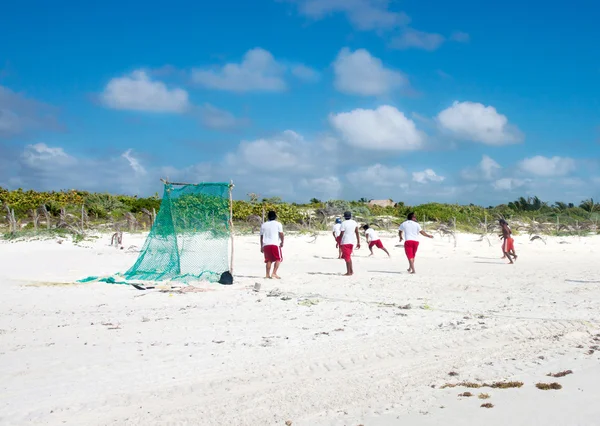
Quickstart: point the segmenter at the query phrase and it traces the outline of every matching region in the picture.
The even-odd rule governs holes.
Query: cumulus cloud
[[[390,0],[286,0],[297,4],[299,13],[312,19],[317,20],[336,13],[344,14],[352,25],[357,29],[363,31],[374,30],[378,31],[392,29],[408,24],[410,19],[404,12],[394,12],[389,9]]]
[[[335,77],[334,84],[337,90],[343,93],[367,96],[378,96],[387,94],[395,90],[408,87],[408,80],[401,72],[386,68],[380,59],[372,56],[366,49],[359,49],[353,52],[347,48],[343,48],[339,53],[333,65]]]
[[[123,110],[131,110],[153,112],[182,113],[186,111],[190,107],[187,90],[179,88],[168,88],[164,82],[154,80],[143,70],[136,70],[128,75],[111,79],[100,96],[104,105],[109,108]]]
[[[243,127],[249,124],[250,120],[246,118],[238,118],[228,111],[220,109],[210,104],[207,103],[197,108],[202,125],[205,127],[216,130],[231,130]]]
[[[304,178],[300,180],[300,187],[304,189],[307,193],[314,194],[314,197],[325,199],[337,199],[342,189],[342,184],[337,176],[324,176],[326,177]]]
[[[291,67],[291,73],[297,78],[303,81],[308,82],[317,82],[320,78],[320,73],[314,69],[305,65],[301,64],[296,64]]]
[[[519,164],[520,170],[528,174],[541,177],[556,177],[568,175],[576,169],[576,163],[573,158],[555,156],[550,158],[542,156],[535,156],[533,157],[524,159]]]
[[[429,51],[433,51],[439,48],[445,42],[445,37],[440,34],[434,33],[430,33],[408,28],[402,34],[391,41],[391,47],[404,50],[412,48],[420,49]]]
[[[399,166],[390,167],[378,163],[367,167],[364,167],[352,172],[345,174],[349,182],[358,187],[370,186],[390,188],[393,187],[399,187],[405,184],[404,181],[406,180],[407,174],[403,168]]]
[[[445,180],[445,177],[437,175],[432,169],[427,169],[420,172],[412,172],[412,180],[417,183],[424,184],[434,182],[441,182]]]
[[[530,182],[529,180],[514,178],[503,178],[497,180],[493,183],[493,187],[498,191],[512,191],[521,188]]]
[[[198,84],[211,89],[238,92],[262,91],[271,92],[277,92],[284,91],[287,87],[284,78],[286,67],[275,59],[271,53],[264,49],[260,48],[255,48],[246,52],[241,63],[229,63],[218,69],[196,69],[192,71],[192,80]]]
[[[22,94],[17,93],[6,87],[0,85],[0,140],[24,135],[29,132],[43,130],[60,130],[60,126],[56,118],[57,110],[51,106],[29,98]]]
[[[88,158],[74,155],[67,152],[63,147],[55,146],[50,146],[44,143],[38,143],[25,146],[20,154],[13,159],[11,172],[13,185],[42,190],[51,190],[77,188],[77,189],[102,192],[113,191],[136,193],[156,187],[157,181],[149,181],[146,177],[147,172],[132,150],[127,150],[118,157],[98,158]]]
[[[487,155],[483,155],[481,162],[474,168],[468,168],[461,171],[461,175],[464,179],[471,180],[485,180],[489,181],[495,179],[502,168],[497,162]]]
[[[441,128],[459,138],[489,145],[502,145],[520,142],[522,137],[518,129],[510,125],[506,116],[498,113],[494,107],[472,102],[461,102],[455,101],[452,106],[440,112],[437,116],[437,120]]]
[[[357,109],[347,112],[330,115],[329,120],[333,128],[339,132],[345,142],[352,146],[368,150],[381,151],[406,151],[417,150],[423,147],[425,139],[424,133],[417,129],[415,123],[394,107],[385,105],[374,110],[366,109]]]

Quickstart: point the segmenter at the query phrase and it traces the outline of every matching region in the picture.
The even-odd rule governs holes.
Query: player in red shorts
[[[340,247],[341,239],[341,223],[342,223],[340,218],[336,218],[335,220],[335,224],[333,226],[333,236],[336,242],[336,247],[338,250],[338,259],[342,259],[341,245]]]
[[[369,256],[373,256],[373,247],[376,247],[382,250],[391,258],[390,254],[387,250],[383,245],[376,232],[376,231],[367,224],[362,227],[365,232],[366,241],[367,241],[370,252]]]
[[[342,254],[342,258],[346,262],[347,272],[344,276],[349,276],[353,275],[352,253],[355,245],[357,249],[360,249],[360,239],[357,222],[352,219],[351,212],[344,212],[344,221],[342,222],[341,233],[340,235],[341,239],[340,246]]]
[[[273,278],[280,279],[277,273],[281,262],[283,261],[282,250],[284,243],[284,237],[282,224],[276,220],[278,215],[273,211],[268,211],[268,221],[262,224],[260,232],[260,240],[261,252],[264,256],[266,267],[266,274],[265,278]],[[273,265],[273,270],[271,274],[271,268]]]
[[[399,232],[399,239],[401,243],[405,239],[404,247],[409,263],[409,267],[407,271],[412,274],[415,274],[415,259],[419,244],[419,234],[429,238],[433,238],[433,235],[428,234],[423,230],[416,220],[416,215],[412,212],[408,214],[407,220],[400,225]]]
[[[504,219],[500,219],[499,222],[502,231],[502,235],[500,236],[503,240],[502,249],[505,257],[509,259],[509,264],[513,264],[513,258],[515,262],[518,256],[516,254],[514,247],[514,240],[512,237],[512,232],[508,224]]]

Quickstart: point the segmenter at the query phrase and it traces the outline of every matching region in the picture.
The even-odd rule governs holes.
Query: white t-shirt
[[[405,241],[419,241],[419,235],[422,228],[416,221],[411,220],[407,220],[401,224],[399,230],[403,231],[403,237]]]
[[[355,232],[358,226],[357,222],[351,219],[342,222],[341,227],[341,231],[344,231],[344,234],[342,238],[341,244],[344,245],[349,244],[356,245],[357,243]]]
[[[370,228],[365,231],[365,234],[369,242],[380,240],[379,239],[377,232],[374,229]]]
[[[279,237],[279,233],[283,233],[283,228],[281,223],[276,220],[272,220],[262,224],[260,234],[263,238],[263,246],[274,245],[279,246],[281,242]]]
[[[337,237],[341,234],[341,223],[337,223],[333,225],[333,232],[336,238]]]

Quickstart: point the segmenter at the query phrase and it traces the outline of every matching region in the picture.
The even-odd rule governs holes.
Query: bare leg
[[[345,276],[352,276],[353,274],[353,266],[351,258],[350,260],[346,261],[347,273],[346,272]]]
[[[270,271],[271,271],[272,262],[266,262],[266,273],[265,278],[270,279],[271,277]]]
[[[516,261],[518,257],[516,254],[517,253],[513,250],[515,249],[511,250],[511,253],[514,259],[514,261]]]
[[[373,249],[374,248],[370,247],[369,246],[370,254],[369,256],[373,256],[374,255],[373,250]]]
[[[412,274],[414,274],[416,273],[415,268],[415,264],[414,266],[415,260],[413,257],[412,259],[408,259],[409,261],[409,267],[408,272]]]
[[[386,248],[382,248],[382,250],[389,256],[387,257],[391,257],[390,253],[388,252]]]
[[[273,272],[271,276],[276,279],[280,279],[280,278],[277,274],[277,272],[281,263],[281,262],[278,261],[274,263],[274,265]]]
[[[509,261],[509,264],[513,264],[514,263],[511,257],[511,254],[509,252],[505,252],[505,257],[507,257]]]

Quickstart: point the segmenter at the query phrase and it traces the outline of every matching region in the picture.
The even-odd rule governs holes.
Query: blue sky
[[[159,177],[195,182],[234,179],[238,199],[251,192],[298,201],[313,198],[391,198],[414,204],[429,201],[496,204],[524,195],[537,195],[550,201],[600,197],[600,28],[595,22],[600,13],[600,5],[581,0],[555,5],[539,1],[506,1],[497,5],[468,0],[462,2],[362,0],[275,0],[199,2],[173,0],[167,3],[105,1],[101,3],[62,1],[59,5],[40,1],[10,2],[0,16],[0,186],[42,189],[75,188],[146,195],[160,190]]]

